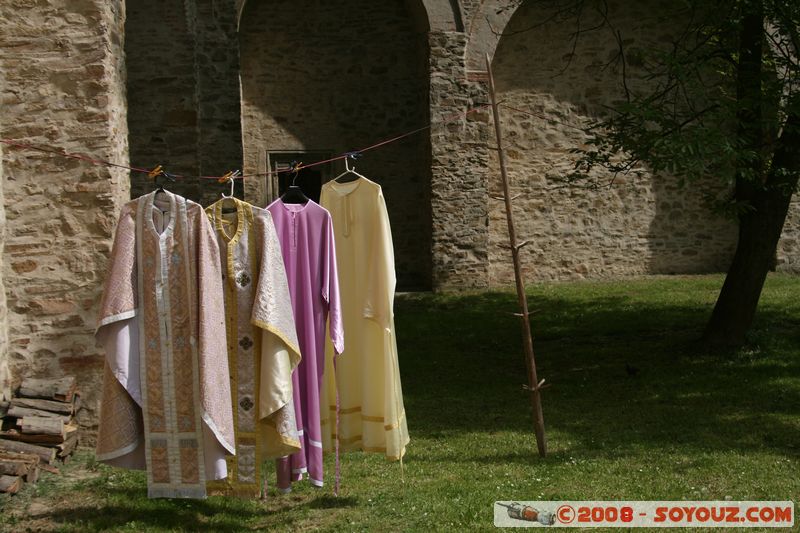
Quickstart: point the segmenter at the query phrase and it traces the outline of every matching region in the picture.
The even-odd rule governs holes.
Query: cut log
[[[10,402],[2,401],[0,401],[0,418],[3,418],[6,414],[10,406]]]
[[[41,463],[40,467],[41,469],[48,472],[55,474],[60,474],[60,470],[56,467],[50,464]]]
[[[30,434],[21,433],[18,429],[13,429],[5,431],[0,431],[0,438],[5,439],[30,443],[39,444],[46,446],[55,446],[66,442],[73,435],[77,436],[78,426],[71,424],[64,425],[64,435],[58,435]]]
[[[22,433],[16,429],[12,429],[7,431],[0,431],[0,439],[4,439],[8,440],[34,444],[51,447],[55,446],[64,442],[65,438],[60,435],[34,435]]]
[[[19,397],[11,399],[10,404],[11,407],[19,407],[47,411],[64,415],[70,415],[74,413],[75,409],[75,405],[79,396],[75,395],[74,397],[76,401],[72,403],[67,403],[58,401],[29,398],[23,398]]]
[[[19,418],[30,417],[50,418],[59,419],[64,423],[68,423],[71,419],[71,415],[67,414],[59,414],[48,411],[12,405],[8,412],[7,416]]]
[[[47,399],[70,403],[72,402],[76,389],[76,378],[73,376],[56,379],[36,379],[30,378],[23,380],[19,390],[18,395],[22,397]]]
[[[78,438],[76,437],[70,439],[56,447],[58,451],[57,456],[63,460],[68,457],[74,452],[78,445]]]
[[[22,484],[21,478],[17,476],[0,475],[0,492],[14,494],[18,492]]]
[[[73,398],[73,404],[72,402],[73,410],[73,414],[77,413],[81,408],[82,406],[81,394],[77,391],[76,391]]]
[[[66,437],[64,429],[64,422],[60,419],[31,416],[26,416],[18,420],[17,425],[20,427],[23,434],[38,435],[47,435],[60,436],[62,440]]]
[[[9,460],[0,459],[0,475],[22,476],[27,475],[31,468],[31,464],[23,461]]]
[[[11,452],[37,455],[44,463],[51,463],[55,460],[56,452],[55,448],[49,448],[23,442],[18,442],[2,438],[4,439],[0,439],[0,452]]]
[[[38,464],[31,467],[29,471],[24,478],[25,483],[36,483],[38,480],[40,472],[40,468]]]
[[[70,446],[71,441],[78,441],[78,426],[74,426],[70,424],[64,427],[64,432],[66,435],[65,441],[55,447],[62,451],[65,447]]]
[[[0,460],[15,461],[25,462],[30,464],[37,465],[39,464],[41,460],[39,456],[34,454],[27,453],[11,452],[0,452]]]
[[[30,454],[8,453],[0,452],[0,467],[0,474],[17,475],[23,475],[5,471],[11,469],[13,465],[25,465],[26,472],[24,474],[25,483],[34,483],[38,480],[40,459],[39,456]],[[20,468],[15,471],[19,472]]]

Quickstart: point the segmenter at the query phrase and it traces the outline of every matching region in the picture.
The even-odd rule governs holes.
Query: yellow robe
[[[344,329],[347,339],[344,352],[336,359],[336,376],[334,380],[333,347],[327,340],[323,398],[327,398],[330,408],[328,413],[322,413],[323,447],[329,451],[336,436],[335,410],[337,388],[340,401],[339,440],[341,449],[383,453],[388,459],[399,460],[404,454],[409,438],[404,409],[394,325],[393,304],[396,281],[391,231],[384,199],[379,185],[363,177],[353,182],[340,184],[333,181],[323,185],[320,204],[331,213],[334,229]]]
[[[233,198],[235,209],[231,214],[223,211],[223,199],[205,209],[217,236],[222,262],[228,357],[230,369],[236,456],[228,459],[228,479],[208,482],[209,493],[257,498],[261,493],[261,467],[265,459],[281,457],[301,449],[296,427],[291,375],[300,360],[300,355],[283,259],[271,215],[268,211]]]

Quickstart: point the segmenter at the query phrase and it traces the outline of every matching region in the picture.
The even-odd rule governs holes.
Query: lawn
[[[1,531],[50,530],[67,531],[274,530],[419,531],[492,530],[494,500],[654,500],[800,500],[800,277],[772,275],[767,282],[748,348],[726,355],[701,353],[696,344],[722,282],[722,276],[652,278],[621,282],[584,282],[530,286],[529,294],[539,374],[553,385],[544,392],[544,412],[550,452],[546,459],[538,458],[524,385],[524,362],[513,292],[402,295],[395,303],[405,401],[412,440],[403,468],[378,456],[352,453],[342,455],[343,489],[336,499],[330,486],[317,490],[301,482],[287,497],[271,492],[266,502],[213,498],[203,501],[147,500],[144,476],[95,464],[88,450],[64,468],[62,476],[45,475],[42,482],[13,498],[0,498]]]

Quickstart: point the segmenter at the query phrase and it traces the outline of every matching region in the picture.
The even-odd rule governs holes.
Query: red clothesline
[[[344,159],[354,154],[360,154],[403,139],[418,133],[433,128],[433,123],[387,139],[357,150],[347,152],[328,159],[300,165],[292,168],[238,176],[236,178],[249,178],[266,176],[276,173],[291,172],[305,168],[312,167]],[[0,143],[15,147],[38,151],[87,162],[97,165],[103,165],[148,174],[152,169],[123,165],[77,153],[70,153],[63,149],[39,146],[10,139],[0,139]],[[467,116],[489,106],[489,104],[483,104],[444,118],[440,124],[446,124]],[[169,177],[177,179],[210,179],[219,180],[225,176],[197,176],[167,173]]]

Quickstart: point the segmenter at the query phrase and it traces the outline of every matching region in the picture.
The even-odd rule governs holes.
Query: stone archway
[[[519,7],[512,9],[508,8],[509,0],[480,0],[480,5],[474,10],[466,28],[468,32],[468,44],[466,52],[466,67],[468,71],[481,72],[486,71],[485,57],[488,53],[489,58],[493,58],[502,34],[516,11]]]
[[[293,0],[242,3],[239,25],[242,130],[245,174],[265,174],[282,154],[306,154],[309,162],[363,147],[430,123],[429,91],[429,26],[426,9],[420,2],[352,0],[336,3],[316,3],[313,10],[305,9]],[[431,159],[430,136],[422,133],[367,153],[358,163],[358,171],[383,186],[392,225],[399,290],[431,288]],[[246,182],[245,196],[256,205],[266,205],[276,194],[272,184],[259,177]],[[339,162],[324,171],[323,181],[339,173],[343,163]]]
[[[424,25],[431,31],[463,31],[463,22],[461,18],[460,8],[457,0],[406,0],[406,4],[412,13],[416,12],[418,13],[420,9],[424,11],[425,17]],[[248,0],[235,0],[235,7],[237,19],[237,27],[241,26],[241,19]],[[423,20],[417,15],[416,19],[420,24]]]
[[[655,176],[642,166],[639,173],[615,176],[598,169],[596,176],[607,186],[594,190],[583,187],[568,187],[558,180],[572,173],[577,155],[570,150],[585,146],[586,138],[582,129],[625,96],[620,65],[610,61],[619,48],[614,33],[601,23],[606,16],[632,49],[645,49],[665,42],[681,28],[672,9],[655,0],[645,0],[629,7],[616,2],[606,14],[587,9],[581,16],[582,25],[600,28],[574,43],[575,20],[555,16],[553,8],[545,3],[525,2],[515,11],[498,43],[471,42],[473,50],[493,48],[492,65],[499,99],[508,107],[502,109],[505,150],[512,193],[520,195],[514,206],[518,238],[532,241],[521,255],[527,280],[537,281],[630,276],[634,275],[712,272],[726,269],[735,238],[730,222],[712,215],[703,203],[702,194],[678,187],[668,176]],[[490,202],[488,259],[490,285],[508,284],[513,280],[513,271],[503,244],[507,242],[505,214],[499,202]],[[641,89],[653,82],[642,65],[630,61],[626,67],[628,88]],[[493,156],[488,180],[490,192],[499,193],[499,165]]]

